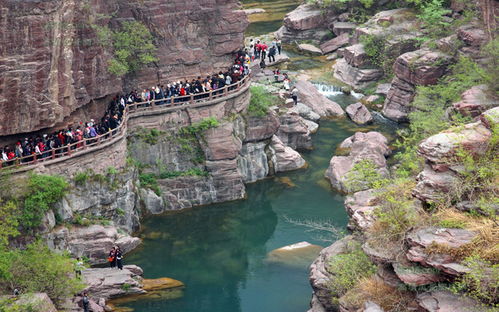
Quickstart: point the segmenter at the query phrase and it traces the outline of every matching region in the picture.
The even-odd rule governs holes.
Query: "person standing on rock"
[[[282,45],[282,43],[280,39],[279,38],[276,42],[277,50],[278,50],[278,54],[281,55]]]
[[[83,293],[82,301],[83,309],[84,312],[89,312],[89,305],[90,301],[87,293],[85,293],[87,292]]]
[[[84,268],[84,264],[80,257],[77,257],[75,265],[75,274],[78,279],[81,279],[82,271]]]
[[[116,257],[116,261],[118,269],[123,270],[123,263],[122,258],[123,260],[123,254],[119,246],[118,248],[117,246],[116,250],[116,254],[115,252]]]
[[[276,61],[275,56],[276,52],[276,48],[273,46],[272,46],[269,51],[268,55],[269,61],[269,63],[275,62]]]
[[[116,267],[116,247],[113,246],[113,247],[109,253],[108,258],[108,262],[110,263],[110,267],[112,268]]]
[[[295,107],[296,106],[298,102],[298,89],[295,87],[294,86],[291,92],[291,96],[294,102]]]

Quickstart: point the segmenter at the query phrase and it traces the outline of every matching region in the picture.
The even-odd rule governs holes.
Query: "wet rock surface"
[[[351,120],[357,124],[362,125],[370,123],[373,121],[373,117],[371,113],[369,111],[362,103],[358,102],[359,103],[352,104],[346,107],[345,111],[347,113]]]

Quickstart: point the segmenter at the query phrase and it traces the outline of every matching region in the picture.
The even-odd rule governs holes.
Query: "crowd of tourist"
[[[124,95],[116,96],[109,104],[103,117],[97,122],[93,119],[47,134],[31,136],[17,142],[13,145],[0,146],[0,168],[18,163],[26,163],[31,162],[35,159],[40,160],[50,157],[58,157],[83,146],[83,139],[90,139],[90,144],[94,138],[101,136],[108,137],[122,123],[126,106],[135,103],[143,103],[141,105],[149,106],[152,100],[157,105],[169,103],[173,100],[174,103],[188,101],[188,97],[182,96],[194,95],[195,100],[207,97],[210,91],[215,94],[225,87],[236,83],[250,73],[249,65],[246,61],[248,54],[243,50],[236,52],[234,64],[227,71],[207,76],[206,78],[200,78],[160,84],[149,89],[145,89],[141,92],[134,90]],[[237,87],[232,86],[228,89]]]
[[[248,59],[252,61],[260,60],[260,68],[266,68],[266,62],[265,60],[267,56],[270,64],[271,63],[276,61],[275,57],[277,54],[281,55],[282,47],[281,40],[276,39],[272,41],[270,45],[257,39],[256,40],[250,39],[249,43],[249,47],[245,49]]]

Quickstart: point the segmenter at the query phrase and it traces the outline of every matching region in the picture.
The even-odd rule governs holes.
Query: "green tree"
[[[0,248],[7,245],[10,238],[17,236],[19,234],[18,227],[17,206],[14,201],[8,201],[5,203],[0,203]]]
[[[66,192],[69,186],[68,182],[63,177],[59,176],[42,175],[36,174],[31,174],[28,179],[27,193],[24,199],[24,206],[21,214],[19,217],[19,221],[21,226],[26,229],[32,229],[40,226],[44,214],[52,208],[53,204],[62,199]]]
[[[0,287],[5,290],[10,290],[15,287],[21,289],[24,293],[33,292],[45,292],[56,304],[60,304],[64,298],[70,297],[84,288],[84,285],[74,275],[74,266],[73,262],[67,254],[60,254],[52,251],[42,242],[37,242],[30,245],[24,250],[0,251]]]
[[[120,31],[114,31],[111,36],[111,40],[114,50],[114,58],[109,61],[108,68],[111,73],[117,76],[122,76],[128,73],[135,72],[143,66],[151,63],[157,60],[155,56],[156,48],[153,42],[153,36],[145,25],[137,21],[131,21],[127,22],[123,22]]]

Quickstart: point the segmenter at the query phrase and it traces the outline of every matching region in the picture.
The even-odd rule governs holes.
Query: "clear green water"
[[[289,222],[287,218],[296,219],[329,220],[343,229],[348,221],[343,204],[343,196],[331,190],[323,175],[338,144],[344,139],[360,129],[347,120],[336,121],[322,121],[320,129],[313,139],[315,150],[302,153],[309,164],[308,168],[252,184],[247,187],[248,199],[229,203],[212,205],[159,216],[154,216],[144,220],[143,245],[139,250],[126,257],[126,262],[137,264],[144,269],[146,278],[169,277],[183,281],[186,285],[182,298],[166,300],[140,300],[126,304],[137,312],[167,311],[198,312],[240,312],[302,312],[307,310],[311,294],[311,290],[308,280],[308,263],[294,268],[265,262],[268,251],[301,241],[325,246],[318,236],[328,234],[308,232],[306,228]],[[355,97],[333,94],[332,98],[344,104],[354,103]],[[291,187],[281,181],[283,177],[289,178],[296,186]]]
[[[276,31],[282,26],[284,16],[289,12],[295,9],[300,4],[300,0],[242,0],[243,6],[245,9],[258,8],[262,8],[267,11],[264,13],[251,15],[249,16],[250,24],[246,31],[246,35],[250,37],[255,36],[259,36]]]

